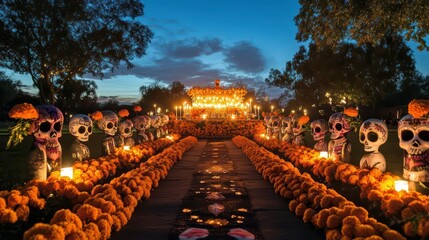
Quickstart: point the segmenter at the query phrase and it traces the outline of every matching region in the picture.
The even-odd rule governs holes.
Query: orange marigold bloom
[[[77,215],[84,221],[88,220],[95,221],[101,213],[101,210],[88,204],[83,204],[77,211]]]
[[[130,116],[129,115],[129,111],[126,109],[120,109],[118,113],[119,116],[122,117],[122,118]]]
[[[305,116],[301,116],[298,121],[299,126],[300,125],[304,125],[309,122],[310,118],[308,115],[303,115]]]
[[[340,216],[333,214],[335,215],[330,215],[327,219],[326,226],[331,229],[333,229],[339,227],[342,223],[342,218]]]
[[[375,229],[370,225],[366,224],[359,224],[355,226],[354,233],[355,237],[368,237],[372,235],[376,235],[377,233]]]
[[[383,238],[386,240],[405,240],[407,239],[398,232],[394,230],[389,229],[382,233]]]
[[[66,221],[72,223],[74,223],[78,228],[82,228],[82,222],[80,218],[74,213],[72,212],[68,209],[60,209],[62,210],[58,210],[53,217],[50,222],[50,224],[55,224],[59,222]]]
[[[7,208],[3,208],[5,209],[0,209],[0,223],[3,224],[9,223],[13,223],[17,222],[18,218],[17,213],[11,209]]]
[[[9,116],[10,118],[19,119],[36,119],[40,116],[39,115],[37,111],[32,104],[26,103],[21,103],[23,104],[18,104],[13,107],[9,112]]]
[[[350,117],[357,117],[358,115],[358,110],[355,108],[348,108],[344,110],[344,114]]]
[[[368,218],[368,214],[367,210],[362,207],[357,207],[351,210],[351,215],[353,215],[357,217],[362,223],[366,222],[366,221]]]
[[[111,226],[107,220],[103,219],[102,219],[97,222],[97,225],[100,231],[102,236],[101,239],[105,240],[110,238],[111,232]]]
[[[419,100],[413,99],[408,105],[408,111],[414,118],[418,118],[427,117],[427,116],[429,113],[429,100]]]
[[[4,198],[0,197],[0,209],[6,208],[6,202]]]
[[[90,237],[87,239],[100,239],[101,237],[101,233],[97,225],[97,224],[90,222],[92,223],[86,224],[83,228],[83,230],[87,236],[88,237]]]
[[[96,111],[92,113],[91,112],[90,117],[95,121],[99,120],[104,117],[103,116],[102,112],[98,111]]]
[[[416,236],[416,232],[415,229],[416,231],[414,224],[412,222],[408,222],[403,225],[403,230],[405,235],[410,237],[414,237]]]
[[[142,110],[141,106],[137,105],[136,104],[133,108],[133,111],[136,112],[141,112]]]
[[[65,234],[63,228],[59,226],[42,223],[36,223],[36,224],[24,233],[24,235],[23,239],[65,239]]]

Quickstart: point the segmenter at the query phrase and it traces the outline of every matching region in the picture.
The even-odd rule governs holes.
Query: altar
[[[249,105],[244,103],[244,97],[247,93],[247,89],[230,87],[231,88],[222,88],[220,85],[220,80],[216,78],[214,87],[194,87],[187,91],[192,100],[189,113],[187,117],[191,119],[242,119],[246,118],[246,114],[248,113]]]

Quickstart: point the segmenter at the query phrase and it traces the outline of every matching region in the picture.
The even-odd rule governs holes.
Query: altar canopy
[[[216,78],[214,87],[194,87],[187,91],[192,100],[191,108],[188,116],[192,119],[244,119],[249,109],[249,105],[244,102],[244,97],[248,90],[241,88],[222,88],[220,85],[220,80]]]

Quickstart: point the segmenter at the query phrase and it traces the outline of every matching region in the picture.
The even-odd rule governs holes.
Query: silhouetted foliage
[[[94,111],[97,107],[97,97],[96,92],[97,86],[94,81],[86,80],[74,80],[72,81],[68,81],[64,83],[63,88],[57,95],[57,101],[56,106],[60,108],[63,112],[67,112],[73,114],[80,113],[84,113],[86,114]]]
[[[129,69],[133,67],[131,60],[136,57],[142,57],[146,52],[147,46],[153,35],[149,28],[141,23],[139,17],[143,16],[143,4],[136,0],[114,0],[100,1],[96,0],[80,1],[69,1],[31,0],[27,1],[3,0],[0,5],[0,66],[22,74],[29,74],[39,91],[41,101],[53,104],[55,100],[55,94],[61,90],[64,82],[76,80],[76,76],[90,74],[102,78],[104,71],[116,69],[123,61]]]

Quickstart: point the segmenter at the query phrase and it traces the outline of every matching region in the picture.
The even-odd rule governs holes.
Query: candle
[[[398,191],[398,192],[403,190],[408,192],[409,188],[409,186],[408,181],[404,180],[395,180],[394,184],[395,186],[395,190]]]
[[[321,151],[319,154],[319,158],[328,158],[328,152],[326,151]]]
[[[70,177],[68,178],[73,179],[73,167],[64,167],[66,168],[61,168],[60,171],[60,176],[63,177]]]
[[[130,146],[125,145],[123,148],[123,149],[127,151],[130,150]]]

